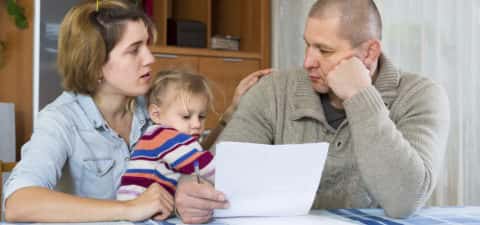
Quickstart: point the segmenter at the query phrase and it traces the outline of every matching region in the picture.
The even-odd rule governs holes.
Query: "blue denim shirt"
[[[144,97],[137,98],[137,105],[134,114],[129,142],[129,146],[116,132],[109,128],[93,100],[90,96],[65,92],[38,114],[32,137],[22,148],[22,158],[6,182],[5,199],[18,189],[25,187],[37,186],[64,191],[79,196],[102,199],[114,199],[117,188],[120,182],[120,178],[126,168],[130,153],[139,138],[148,125],[148,120]]]

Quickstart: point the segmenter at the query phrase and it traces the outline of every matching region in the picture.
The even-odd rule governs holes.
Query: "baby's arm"
[[[204,151],[198,141],[192,141],[194,142],[185,143],[176,147],[176,149],[170,152],[164,157],[164,161],[168,163],[171,170],[179,173],[188,175],[193,174],[195,170],[194,165],[196,160],[198,162],[200,175],[208,180],[213,181],[215,168],[213,160],[213,154],[208,151]]]
[[[136,159],[129,162],[128,168],[121,178],[121,184],[117,192],[117,200],[129,200],[137,198],[141,194],[153,183],[158,183],[173,196],[180,174],[170,171],[165,164],[156,161],[152,161],[139,159]]]

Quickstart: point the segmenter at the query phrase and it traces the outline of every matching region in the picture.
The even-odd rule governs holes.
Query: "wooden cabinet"
[[[235,58],[202,57],[199,61],[199,72],[206,75],[207,77],[212,83],[214,94],[215,108],[218,114],[210,113],[206,122],[206,127],[210,128],[215,126],[219,116],[230,104],[236,87],[243,77],[259,69],[259,60]]]
[[[161,70],[180,70],[189,72],[193,72],[197,73],[199,71],[198,68],[198,64],[199,58],[194,56],[184,56],[180,55],[170,54],[155,53],[154,55],[156,60],[152,66],[152,72],[155,73]]]
[[[206,127],[213,128],[220,115],[231,102],[235,88],[241,79],[252,72],[270,67],[270,0],[154,0],[153,19],[158,29],[158,42],[151,49],[157,59],[153,66],[153,73],[166,69],[176,69],[199,73],[206,76],[213,84],[215,99],[215,108],[218,114],[210,112]],[[168,34],[167,29],[167,19],[198,21],[206,25],[206,48],[186,48],[167,45]],[[240,49],[236,51],[212,50],[210,38],[215,35],[228,35],[240,37]]]
[[[260,65],[259,60],[255,59],[232,58],[224,57],[194,56],[180,56],[169,54],[155,54],[157,61],[152,65],[153,73],[163,70],[175,69],[190,72],[198,73],[206,76],[211,84],[214,97],[214,112],[210,112],[206,122],[206,128],[213,128],[218,120],[221,114],[230,104],[236,87],[243,77],[259,69]]]
[[[14,18],[7,13],[7,1],[0,1],[0,40],[4,41],[7,45],[5,52],[5,64],[0,69],[0,102],[11,102],[15,104],[15,116],[16,144],[18,150],[30,138],[33,127],[33,78],[32,74],[33,56],[33,30],[34,0],[18,0],[17,3],[23,7],[29,25],[27,29],[23,30],[19,30],[15,25]],[[17,159],[20,159],[20,151],[17,151]]]

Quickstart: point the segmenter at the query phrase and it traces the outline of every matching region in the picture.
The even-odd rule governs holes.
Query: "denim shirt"
[[[31,139],[22,148],[22,158],[6,182],[5,199],[20,188],[36,186],[63,191],[80,196],[101,199],[114,199],[116,190],[119,185],[121,176],[125,170],[131,151],[141,135],[148,125],[148,120],[144,98],[142,97],[137,98],[137,106],[134,113],[129,141],[130,146],[114,131],[107,125],[91,96],[65,92],[52,103],[46,106],[38,115]]]

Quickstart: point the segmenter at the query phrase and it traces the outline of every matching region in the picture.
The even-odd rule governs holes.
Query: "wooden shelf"
[[[214,99],[215,111],[220,114],[210,113],[206,122],[206,128],[214,128],[220,115],[230,104],[236,87],[243,78],[254,71],[270,67],[270,39],[271,25],[270,0],[154,0],[153,18],[158,30],[158,38],[157,43],[149,47],[156,59],[152,66],[152,73],[156,73],[161,70],[179,70],[197,73],[205,76],[211,83],[214,90]],[[182,47],[169,45],[169,39],[176,36],[170,36],[167,26],[169,20],[186,21],[195,21],[205,25],[205,48]],[[231,36],[239,37],[239,51],[215,50],[211,48],[211,38],[216,35]]]
[[[254,52],[230,51],[218,50],[198,48],[185,48],[173,46],[151,46],[150,48],[153,54],[168,54],[172,55],[205,56],[220,57],[229,58],[233,58],[254,59],[261,59],[261,54]]]

